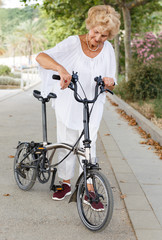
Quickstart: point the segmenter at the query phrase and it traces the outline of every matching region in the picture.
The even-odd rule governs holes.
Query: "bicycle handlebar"
[[[104,89],[105,85],[103,81],[101,76],[95,78],[94,81],[96,81],[95,92],[94,98],[92,100],[84,99],[80,99],[78,98],[77,89],[77,85],[78,77],[77,73],[75,73],[73,72],[71,81],[68,87],[69,88],[74,91],[74,97],[78,102],[82,102],[82,103],[86,101],[88,103],[94,103],[97,99],[99,95],[98,93],[98,89],[100,86],[100,93],[106,92],[107,91],[112,94],[114,94],[111,90],[107,89]],[[60,80],[60,76],[55,74],[51,77],[55,80]]]

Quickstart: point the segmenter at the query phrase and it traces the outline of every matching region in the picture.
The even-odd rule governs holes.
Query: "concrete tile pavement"
[[[162,162],[155,154],[152,150],[148,150],[148,147],[140,144],[141,138],[135,129],[135,127],[129,126],[127,122],[121,118],[116,112],[114,107],[107,101],[106,101],[104,114],[99,133],[101,138],[107,155],[111,164],[111,166],[119,185],[122,194],[125,195],[124,202],[126,207],[138,240],[162,240],[162,209],[161,205],[162,199]],[[0,93],[0,101],[12,95],[2,97]],[[17,94],[16,91],[13,95]]]
[[[23,92],[22,91],[21,89],[0,89],[0,101],[2,101],[6,99],[19,93],[19,92]]]
[[[32,191],[24,192],[19,189],[14,180],[13,171],[13,158],[8,157],[15,154],[15,147],[18,141],[29,141],[33,140],[37,142],[42,139],[41,124],[41,103],[32,97],[32,89],[29,91],[25,91],[12,97],[0,102],[0,149],[1,147],[0,156],[1,163],[0,174],[0,204],[1,202],[0,212],[0,240],[29,240],[40,240],[49,239],[62,240],[66,239],[71,240],[79,240],[83,239],[90,240],[135,240],[136,238],[134,231],[131,224],[123,201],[120,197],[120,191],[119,186],[116,180],[102,143],[99,136],[97,146],[97,156],[100,160],[100,166],[104,174],[109,180],[111,184],[113,192],[115,205],[112,219],[109,225],[104,231],[97,233],[93,233],[87,230],[81,222],[77,212],[76,203],[68,203],[70,195],[63,201],[51,201],[52,192],[49,191],[50,182],[46,184],[41,184],[36,181]],[[55,141],[56,139],[54,113],[50,103],[47,105],[48,137],[49,141]],[[78,165],[72,184],[73,189],[78,176]],[[118,157],[113,159],[117,164],[120,158],[119,159]],[[11,194],[8,196],[4,196],[4,194]],[[37,85],[36,89],[39,89]]]
[[[6,99],[16,95],[24,91],[25,90],[27,90],[33,87],[39,83],[40,83],[40,79],[37,79],[37,81],[35,81],[29,85],[25,87],[23,87],[23,89],[0,89],[0,101],[2,101],[6,100]]]
[[[142,139],[140,135],[136,132],[136,127],[129,126],[126,120],[122,119],[119,114],[115,111],[116,108],[106,101],[103,118],[99,132],[104,146],[119,185],[121,190],[121,194],[126,195],[124,199],[126,207],[138,240],[162,240],[162,166],[162,162],[152,150],[148,150],[148,146],[141,145],[140,142]]]

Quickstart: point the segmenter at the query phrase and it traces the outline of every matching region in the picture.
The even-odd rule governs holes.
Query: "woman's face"
[[[97,46],[104,43],[107,40],[109,33],[108,31],[102,31],[101,32],[100,27],[95,27],[91,29],[90,29],[89,33],[88,40],[91,45],[96,47]]]

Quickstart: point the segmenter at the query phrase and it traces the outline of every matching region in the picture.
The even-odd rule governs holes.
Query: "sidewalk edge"
[[[22,89],[17,89],[20,90],[16,92],[11,94],[7,94],[7,95],[1,98],[0,97],[0,102],[7,100],[9,98],[21,93],[28,90],[29,89],[41,83],[41,81],[38,81],[34,83],[29,86],[25,87]]]
[[[111,96],[109,94],[110,99],[119,105],[119,108],[123,109],[126,113],[136,119],[136,121],[141,128],[152,136],[150,137],[161,144],[159,145],[162,145],[162,130],[156,126],[149,120],[146,118],[132,107],[125,102],[121,99],[115,95]]]

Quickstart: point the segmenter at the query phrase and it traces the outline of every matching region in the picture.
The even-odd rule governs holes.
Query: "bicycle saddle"
[[[45,98],[44,99],[41,95],[41,92],[37,90],[34,90],[33,92],[33,96],[39,100],[40,101],[47,102],[52,98],[57,98],[57,95],[54,93],[49,93],[47,97]]]

